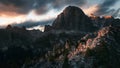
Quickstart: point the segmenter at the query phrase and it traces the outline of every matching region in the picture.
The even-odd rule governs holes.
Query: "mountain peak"
[[[85,13],[82,11],[83,10],[78,7],[74,6],[69,6],[67,7],[63,10],[64,15],[65,14],[70,13],[78,13],[83,15]]]
[[[84,31],[88,32],[91,31],[95,31],[91,28],[94,28],[93,24],[89,18],[90,17],[86,16],[82,10],[83,9],[78,8],[80,7],[73,6],[69,6],[65,8],[61,14],[59,14],[53,23],[52,26],[55,30],[71,30],[80,31]]]

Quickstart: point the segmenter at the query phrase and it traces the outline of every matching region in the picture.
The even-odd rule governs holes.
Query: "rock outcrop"
[[[80,8],[73,6],[69,6],[65,8],[62,13],[58,15],[58,16],[55,20],[52,25],[52,28],[55,30],[69,30],[80,31],[84,31],[88,32],[96,30],[95,29],[95,27],[94,27],[92,22],[90,18],[84,14],[84,13]],[[49,31],[46,29],[45,29],[45,31]],[[48,27],[44,27],[46,28]]]
[[[120,19],[115,19],[114,17],[110,16],[103,16],[99,17],[101,16],[96,16],[92,14],[90,17],[90,18],[92,21],[92,22],[94,25],[95,26],[99,28],[101,28],[112,25],[113,26],[120,26]]]
[[[13,27],[10,25],[7,26],[6,29],[0,29],[0,68],[120,68],[120,23],[120,19],[115,19],[111,16],[106,16],[102,17],[96,16],[91,17],[87,17],[81,9],[77,7],[71,6],[69,6],[59,15],[52,25],[53,26],[47,25],[45,27],[45,31],[47,32],[41,32],[37,30],[26,30],[25,27]],[[95,28],[97,27],[98,29]]]

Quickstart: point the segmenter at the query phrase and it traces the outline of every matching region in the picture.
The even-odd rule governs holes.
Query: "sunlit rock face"
[[[92,22],[94,25],[95,26],[99,28],[101,28],[112,25],[113,26],[119,26],[120,24],[120,20],[118,19],[113,18],[115,17],[109,16],[96,16],[92,14],[89,18],[93,21]]]
[[[93,14],[92,13],[89,17],[86,15],[85,14],[81,9],[75,6],[69,6],[65,8],[61,14],[59,14],[51,26],[47,25],[45,27],[45,31],[58,30],[63,30],[72,31],[70,30],[74,31],[89,32],[93,32],[98,30],[104,27],[109,26],[109,25],[116,26],[120,25],[120,20],[118,19],[113,18],[115,17],[109,16],[96,16]]]
[[[120,68],[120,41],[120,19],[114,19],[113,17],[109,16],[101,17],[97,16],[87,17],[81,9],[77,7],[71,6],[69,6],[59,15],[52,25],[53,26],[47,25],[45,27],[45,31],[47,32],[41,32],[38,30],[26,30],[25,27],[13,27],[10,25],[7,26],[6,29],[0,29],[0,68]],[[96,31],[94,31],[95,27],[94,26],[100,28]]]
[[[89,34],[88,36],[87,34],[88,38],[85,45],[84,43],[83,45],[83,41],[81,42],[79,42],[78,47],[68,55],[68,57],[70,60],[72,66],[74,62],[75,63],[76,63],[75,67],[77,68],[81,68],[81,66],[87,68],[95,68],[93,67],[98,68],[100,67],[103,68],[103,67],[110,68],[108,67],[115,68],[113,67],[118,68],[120,67],[119,62],[120,64],[120,58],[118,57],[120,57],[119,53],[120,55],[119,49],[120,51],[120,45],[119,47],[120,43],[119,44],[120,40],[119,42],[120,33],[120,29],[119,29],[120,27],[108,26],[109,27],[104,27],[98,31],[96,37],[91,38]]]
[[[120,60],[118,57],[120,57],[119,53],[120,55],[119,49],[120,51],[120,45],[119,47],[120,43],[119,44],[120,40],[119,42],[120,38],[119,40],[120,36],[120,28],[119,30],[120,27],[116,27],[111,26],[103,28],[102,29],[98,31],[98,36],[94,39],[93,43],[95,44],[91,45],[96,47],[94,48],[93,49],[97,55],[94,55],[99,62],[96,64],[99,64],[98,68],[100,66],[106,66],[108,68],[108,67],[115,68],[113,67],[118,68],[119,68],[120,64],[119,66]],[[102,62],[104,63],[100,64],[98,63],[102,61]],[[97,59],[98,56],[103,56],[98,58]],[[98,43],[100,44],[97,44]]]
[[[53,23],[52,26],[54,30],[70,30],[81,31],[85,31],[89,32],[90,31],[94,31],[94,27],[95,28],[92,23],[89,17],[87,17],[81,9],[77,7],[73,6],[69,6],[65,8],[62,13],[58,15],[58,16]]]

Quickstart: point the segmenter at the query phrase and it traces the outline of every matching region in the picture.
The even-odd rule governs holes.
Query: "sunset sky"
[[[120,0],[0,0],[0,28],[4,27],[9,24],[17,26],[25,26],[31,29],[32,28],[38,27],[39,28],[47,24],[51,24],[55,18],[56,18],[58,14],[60,14],[65,7],[69,5],[74,5],[80,7],[84,11],[86,15],[94,14],[95,15],[111,15],[117,18],[120,18],[120,8],[119,3],[120,5]]]

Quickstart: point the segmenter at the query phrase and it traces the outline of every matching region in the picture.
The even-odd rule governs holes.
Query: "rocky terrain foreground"
[[[115,19],[114,17],[110,16],[105,16],[101,17],[92,15],[90,16],[85,15],[83,11],[79,8],[74,6],[69,6],[64,9],[62,13],[60,13],[53,23],[52,25],[46,25],[45,27],[45,31],[43,32],[36,30],[28,30],[27,31],[25,27],[13,27],[10,25],[7,26],[6,29],[0,29],[0,68],[120,68],[120,23],[120,19]]]

